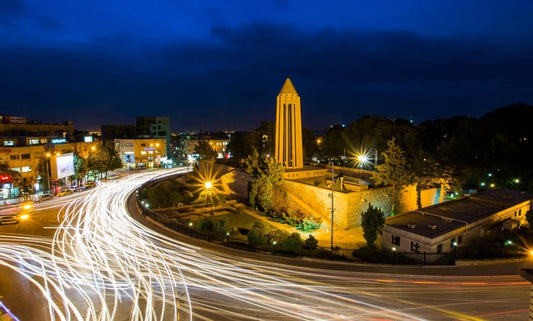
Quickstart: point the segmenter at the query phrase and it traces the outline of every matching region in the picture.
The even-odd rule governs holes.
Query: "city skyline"
[[[253,129],[263,120],[274,121],[277,94],[287,77],[291,78],[302,99],[302,124],[304,128],[321,129],[335,123],[349,123],[366,115],[394,118],[414,118],[416,122],[459,115],[478,117],[497,108],[519,102],[533,103],[532,81],[528,75],[533,69],[533,60],[530,56],[533,25],[529,18],[533,12],[533,4],[525,1],[470,1],[466,3],[435,0],[431,3],[382,1],[371,3],[342,1],[309,3],[305,1],[223,2],[215,1],[178,4],[170,2],[153,3],[146,1],[114,2],[113,6],[104,1],[95,1],[87,8],[67,2],[8,0],[0,3],[0,33],[1,37],[0,68],[7,84],[2,87],[2,114],[50,122],[72,120],[78,129],[93,130],[104,124],[132,124],[137,116],[155,116],[170,117],[173,128],[229,129]]]

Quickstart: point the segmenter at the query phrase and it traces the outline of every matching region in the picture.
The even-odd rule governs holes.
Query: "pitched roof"
[[[279,94],[285,94],[298,95],[298,94],[291,81],[289,77],[285,81],[283,86]]]

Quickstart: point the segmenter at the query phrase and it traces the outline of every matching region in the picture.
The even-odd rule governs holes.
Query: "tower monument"
[[[275,157],[277,161],[283,164],[286,169],[294,169],[303,168],[303,153],[302,140],[301,117],[301,110],[300,97],[294,87],[290,79],[288,77],[277,97],[275,147]]]

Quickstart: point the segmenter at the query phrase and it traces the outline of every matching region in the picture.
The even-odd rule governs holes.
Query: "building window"
[[[21,154],[21,159],[30,159],[30,154],[29,153],[27,154]]]
[[[31,172],[31,167],[29,166],[24,166],[23,168],[22,166],[22,171],[23,173],[30,172]]]
[[[442,243],[440,244],[438,244],[437,247],[437,253],[442,253]]]
[[[458,244],[462,244],[463,242],[463,235],[459,235],[458,238],[457,244],[458,242]]]
[[[519,209],[518,216],[521,217],[522,215],[522,209]]]
[[[411,241],[411,251],[418,253],[419,251],[419,244],[417,242]]]
[[[12,160],[16,160],[20,159],[20,155],[10,155],[10,159]]]
[[[400,246],[400,237],[395,235],[392,235],[392,244],[395,245]]]

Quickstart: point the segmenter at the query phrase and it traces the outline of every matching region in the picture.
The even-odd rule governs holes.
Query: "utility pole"
[[[335,182],[334,173],[334,165],[333,161],[330,162],[331,166],[331,176],[332,174],[331,181],[331,228],[330,226],[331,234],[331,251],[333,254],[334,246],[333,238],[334,220],[334,186]]]

